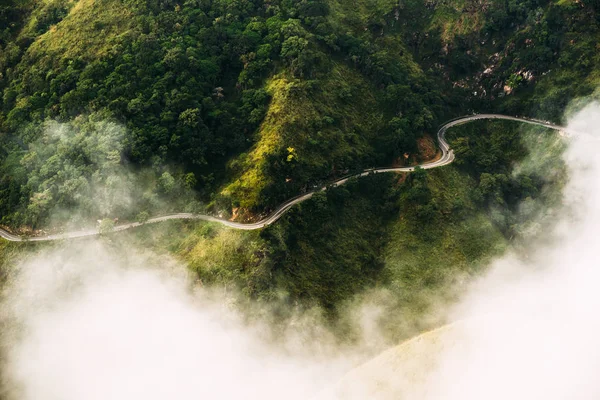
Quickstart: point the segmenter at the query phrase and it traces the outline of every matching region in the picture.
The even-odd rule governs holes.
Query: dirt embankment
[[[432,162],[437,161],[441,157],[442,153],[437,149],[435,140],[429,134],[417,139],[417,145],[419,154],[420,162]]]
[[[406,153],[395,160],[392,165],[394,167],[399,167],[414,166],[430,162],[434,162],[441,158],[442,152],[437,149],[436,143],[432,136],[426,135],[416,140],[418,152],[414,154]]]

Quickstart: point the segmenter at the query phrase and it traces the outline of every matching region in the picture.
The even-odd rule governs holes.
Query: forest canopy
[[[188,208],[209,210],[248,219],[273,208],[284,200],[341,175],[368,167],[420,161],[424,157],[418,141],[435,135],[435,129],[444,119],[480,110],[492,110],[556,119],[571,97],[591,95],[596,86],[598,2],[547,1],[507,2],[488,0],[482,8],[473,2],[363,1],[352,4],[335,0],[219,0],[211,1],[195,0],[77,0],[21,1],[3,0],[0,6],[0,176],[0,223],[14,227],[46,225],[52,209],[78,204],[92,221],[112,213],[131,219],[126,209],[101,212],[84,205],[90,187],[109,180],[110,171],[85,155],[97,152],[90,141],[79,147],[81,154],[57,152],[60,161],[34,149],[43,142],[49,126],[64,124],[84,136],[91,125],[111,127],[106,134],[110,142],[113,128],[120,131],[119,143],[112,145],[114,161],[129,171],[152,171],[147,181],[155,182],[164,201],[177,203],[181,186],[197,191]],[[158,212],[156,207],[144,206],[142,212]]]

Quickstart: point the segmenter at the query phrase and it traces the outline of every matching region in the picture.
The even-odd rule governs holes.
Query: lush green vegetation
[[[351,318],[346,313],[358,304],[371,304],[381,311],[380,324],[387,338],[396,341],[441,323],[445,314],[439,306],[455,300],[467,282],[482,272],[492,258],[503,253],[515,238],[529,233],[531,226],[537,224],[544,209],[560,200],[559,192],[565,174],[559,158],[562,147],[553,133],[520,131],[520,124],[499,122],[479,122],[454,128],[447,134],[457,150],[486,148],[493,160],[473,158],[465,152],[456,165],[428,171],[422,170],[406,175],[385,174],[369,176],[319,194],[289,212],[276,224],[262,231],[236,231],[213,224],[173,222],[163,230],[149,226],[128,234],[136,238],[136,243],[153,249],[161,248],[177,256],[187,264],[203,285],[216,285],[244,293],[248,298],[268,302],[281,302],[296,306],[322,309],[339,330],[348,335]],[[527,154],[535,154],[536,160],[528,161]],[[544,172],[545,180],[540,179],[540,171]]]
[[[26,151],[11,154],[6,160],[3,171],[11,178],[7,191],[6,207],[13,211],[3,218],[6,223],[22,222],[33,228],[38,228],[43,222],[45,227],[51,227],[54,220],[59,227],[68,224],[81,224],[98,219],[119,217],[133,220],[136,216],[168,210],[175,211],[200,211],[200,205],[193,200],[192,189],[196,182],[193,173],[184,174],[160,164],[156,164],[152,168],[142,169],[129,166],[123,160],[125,130],[117,124],[100,120],[97,114],[87,117],[81,116],[70,122],[61,124],[51,121],[44,122],[40,136],[30,143]],[[26,207],[22,203],[24,193],[31,194]]]
[[[334,176],[368,166],[389,163],[405,153],[417,153],[415,139],[432,131],[436,124],[448,116],[475,110],[494,110],[557,119],[571,98],[592,94],[598,82],[597,68],[598,6],[592,1],[469,2],[363,1],[351,3],[329,0],[250,2],[72,0],[4,1],[0,7],[0,19],[5,27],[0,38],[0,163],[0,222],[16,227],[48,224],[47,212],[34,216],[29,210],[44,192],[26,182],[21,158],[44,134],[44,120],[67,122],[83,114],[122,125],[125,129],[118,145],[122,162],[139,169],[160,169],[167,165],[175,181],[184,181],[198,191],[201,200],[213,209],[245,219]],[[48,208],[61,207],[59,195],[48,200]]]
[[[4,162],[0,195],[0,212],[4,222],[16,226],[33,223],[24,212],[38,193],[24,181],[16,154],[27,150],[42,134],[42,122],[49,119],[65,122],[84,114],[123,124],[127,131],[119,145],[122,161],[142,168],[170,164],[178,166],[180,174],[193,174],[194,187],[221,209],[242,206],[244,210],[261,211],[315,182],[345,171],[391,160],[405,152],[416,152],[415,139],[434,126],[442,97],[398,41],[370,41],[374,33],[357,35],[332,17],[329,4],[322,0],[260,2],[142,1],[86,0],[76,1],[57,0],[30,4],[30,16],[2,54],[0,120],[3,148],[14,157]]]
[[[490,122],[480,121],[450,129],[447,136],[456,152],[457,160],[453,166],[411,174],[400,190],[400,216],[391,226],[390,240],[385,250],[385,291],[374,295],[368,291],[363,297],[383,308],[385,317],[381,322],[389,336],[400,340],[439,325],[445,316],[444,304],[450,303],[460,295],[466,282],[481,273],[493,258],[499,256],[518,239],[522,240],[539,231],[546,210],[557,205],[561,200],[560,190],[565,180],[565,170],[560,158],[564,145],[556,133],[545,129],[540,130],[509,122]]]
[[[383,251],[389,238],[387,232],[390,221],[397,213],[397,194],[394,183],[396,176],[384,174],[351,181],[345,186],[319,193],[310,200],[294,208],[277,223],[261,231],[237,231],[214,224],[200,223],[193,224],[176,222],[164,232],[150,226],[129,233],[140,245],[167,250],[180,256],[205,285],[225,285],[243,292],[251,298],[270,301],[286,298],[292,303],[307,306],[320,306],[333,313],[340,302],[351,297],[356,292],[380,282],[384,266]]]
[[[107,241],[115,218],[144,221],[151,215],[167,211],[210,211],[245,221],[270,210],[282,201],[336,177],[367,167],[406,163],[420,159],[418,140],[435,134],[435,127],[447,118],[476,111],[494,111],[557,120],[573,97],[592,95],[598,82],[598,3],[593,1],[547,0],[510,1],[324,0],[185,0],[53,0],[0,1],[0,223],[15,229],[101,223]],[[365,298],[386,310],[383,324],[395,339],[440,322],[433,306],[437,300],[454,298],[462,281],[478,273],[490,258],[502,252],[548,204],[559,199],[549,187],[560,187],[565,172],[556,160],[561,148],[550,139],[542,144],[553,149],[551,157],[536,157],[543,163],[531,167],[525,159],[542,146],[511,123],[478,122],[452,129],[448,136],[457,155],[456,165],[428,172],[367,177],[317,195],[293,210],[275,225],[258,232],[240,232],[209,224],[176,222],[126,233],[143,245],[167,250],[187,263],[203,284],[232,287],[257,300],[281,299],[305,307],[321,307],[331,319],[343,323],[345,308]]]
[[[475,109],[484,110],[493,109],[513,114],[524,114],[552,120],[560,119],[567,104],[576,97],[592,95],[600,82],[598,72],[600,59],[598,55],[599,18],[600,6],[596,0],[573,1],[569,0],[485,1],[481,2],[465,1],[433,2],[426,8],[421,1],[406,0],[400,2],[399,28],[405,41],[411,48],[424,69],[431,68],[434,73],[442,74],[455,83],[455,88],[462,92],[462,101],[467,102]]]
[[[494,217],[503,230],[507,233],[515,222],[511,220],[521,202],[525,199],[538,196],[544,184],[546,170],[531,171],[527,173],[515,174],[513,170],[515,163],[523,160],[527,153],[524,138],[524,132],[516,128],[514,123],[508,122],[500,122],[488,123],[482,121],[463,126],[459,132],[451,131],[448,137],[451,142],[457,158],[457,164],[476,178],[477,186],[472,194],[473,200],[494,210]]]

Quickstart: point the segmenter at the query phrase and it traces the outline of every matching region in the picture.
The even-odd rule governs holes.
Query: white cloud
[[[565,190],[564,213],[558,220],[550,241],[519,255],[511,255],[495,263],[490,273],[478,281],[455,312],[454,318],[462,321],[449,341],[459,338],[461,345],[449,346],[441,356],[438,366],[431,374],[423,391],[428,399],[564,399],[573,398],[580,399],[597,398],[600,394],[600,347],[597,342],[600,335],[600,292],[597,287],[600,280],[600,264],[598,260],[600,216],[600,158],[597,154],[600,135],[600,106],[594,103],[577,113],[569,122],[569,128],[578,132],[587,132],[587,136],[576,136],[571,139],[565,157],[569,170],[569,181]]]
[[[349,368],[347,361],[342,358],[324,360],[323,346],[329,346],[326,335],[318,345],[302,340],[302,331],[276,344],[271,343],[269,327],[259,324],[246,325],[227,305],[228,301],[222,296],[214,297],[205,292],[191,293],[188,280],[171,269],[148,267],[146,258],[130,253],[126,260],[102,243],[93,242],[47,253],[26,262],[9,288],[9,301],[3,305],[10,316],[17,319],[11,322],[13,330],[3,335],[10,347],[6,369],[13,398],[24,400],[75,400],[230,399],[245,398],[268,399],[305,399]],[[301,322],[291,328],[301,328]]]

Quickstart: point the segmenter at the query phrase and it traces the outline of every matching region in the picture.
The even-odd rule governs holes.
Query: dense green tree
[[[155,170],[157,181],[169,165],[177,186],[199,189],[202,199],[223,205],[242,204],[254,211],[261,211],[316,184],[353,170],[389,163],[406,154],[418,154],[417,138],[434,133],[436,125],[447,117],[477,110],[499,109],[509,113],[556,117],[574,96],[591,94],[595,86],[590,79],[600,59],[597,54],[598,12],[595,2],[494,1],[481,8],[472,2],[368,2],[352,5],[327,0],[215,1],[129,0],[105,4],[116,10],[85,15],[70,12],[73,2],[62,0],[47,2],[3,0],[0,6],[0,171],[0,211],[5,223],[23,224],[30,201],[45,192],[44,184],[54,172],[57,185],[49,187],[51,196],[38,198],[29,219],[42,223],[47,216],[43,198],[51,207],[68,204],[96,164],[83,160],[70,171],[71,162],[53,165],[48,175],[29,182],[16,154],[30,153],[42,135],[40,127],[47,119],[67,122],[89,114],[124,125],[120,161],[135,168]],[[270,111],[281,112],[282,104],[271,105],[273,93],[282,94],[290,120],[273,129],[281,137],[271,141],[264,157],[269,162],[256,173],[260,193],[252,196],[243,191],[222,195],[220,191],[252,166],[245,159],[260,139]],[[506,161],[519,155],[493,139],[484,153],[474,135],[457,144],[456,154],[465,167],[493,174],[506,174]],[[369,112],[379,112],[369,127],[347,121],[353,106],[363,98],[373,99]],[[84,22],[86,35],[107,39],[86,48],[60,48],[82,40],[65,27]],[[56,28],[59,34],[52,46],[38,44]],[[337,76],[341,70],[359,76],[349,84]],[[285,88],[268,86],[275,80],[286,80]],[[310,121],[303,121],[303,114],[313,106]],[[289,162],[287,147],[293,147],[296,153]],[[182,179],[192,173],[195,179]]]

